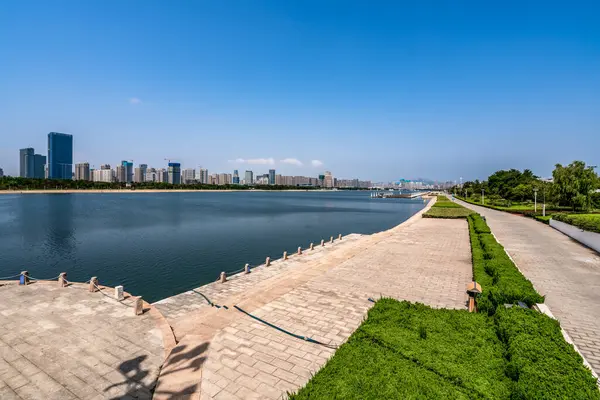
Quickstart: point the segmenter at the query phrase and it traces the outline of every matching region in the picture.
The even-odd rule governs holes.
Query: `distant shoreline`
[[[0,195],[5,194],[75,194],[80,193],[89,194],[112,193],[172,193],[213,192],[326,192],[334,192],[331,190],[307,189],[292,189],[276,190],[254,189],[137,189],[133,190],[129,189],[76,189],[60,190],[57,189],[53,190],[0,190]]]

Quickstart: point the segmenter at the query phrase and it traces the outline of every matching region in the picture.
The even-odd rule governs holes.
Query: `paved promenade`
[[[506,249],[524,275],[531,280],[538,292],[546,297],[545,302],[591,365],[596,373],[600,373],[600,255],[548,226],[529,218],[477,206],[457,201],[486,217],[488,224],[498,240]]]
[[[172,325],[179,342],[165,363],[159,378],[155,399],[170,398],[160,393],[187,392],[190,399],[251,399],[256,398],[279,399],[303,386],[360,324],[372,303],[367,299],[383,296],[422,302],[437,307],[466,308],[465,286],[472,278],[471,256],[466,220],[423,219],[418,215],[405,223],[389,231],[367,236],[351,235],[331,245],[277,262],[273,266],[258,268],[249,275],[242,275],[223,284],[214,283],[154,304]],[[323,344],[306,342],[268,326],[233,308],[234,305],[292,333],[313,338]],[[202,294],[218,305],[229,308],[210,307]]]
[[[141,316],[135,316],[131,306],[122,304],[98,292],[89,294],[87,284],[74,284],[63,288],[56,281],[33,283],[27,286],[20,286],[14,282],[0,284],[0,399],[46,400],[93,399],[123,399],[128,398],[149,399],[165,355],[163,329],[166,324],[158,312],[151,309]]]

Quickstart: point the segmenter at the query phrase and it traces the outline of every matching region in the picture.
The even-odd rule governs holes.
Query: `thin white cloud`
[[[230,160],[230,162],[240,164],[265,165],[274,165],[276,161],[272,158],[264,158],[248,159],[238,158],[234,160]]]
[[[319,160],[311,160],[311,165],[314,167],[319,167],[323,166],[323,162]]]
[[[287,158],[279,161],[282,163],[298,166],[302,166],[303,164],[300,160],[293,158]]]
[[[134,97],[129,99],[129,103],[133,105],[137,105],[142,103],[141,99]]]

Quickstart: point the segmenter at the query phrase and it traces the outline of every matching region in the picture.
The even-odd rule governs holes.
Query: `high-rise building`
[[[270,169],[268,174],[269,178],[268,184],[271,185],[275,185],[275,176],[276,172],[275,169]]]
[[[182,183],[187,184],[193,184],[196,178],[195,175],[195,169],[191,168],[187,168],[182,171],[181,175]]]
[[[150,168],[146,170],[146,173],[144,179],[145,182],[157,182],[157,173],[155,168]]]
[[[181,163],[169,162],[168,165],[168,183],[173,184],[181,184]]]
[[[110,170],[111,168],[110,164],[105,164],[101,165],[101,170]]]
[[[34,164],[34,148],[25,148],[19,150],[20,156],[20,167],[19,176],[22,178],[33,178]]]
[[[218,184],[221,185],[225,185],[230,183],[230,182],[226,173],[222,173],[218,175]]]
[[[4,176],[4,172],[2,168],[0,168],[0,178],[3,178]]]
[[[254,184],[253,171],[246,170],[245,173],[245,184],[248,185],[252,185]]]
[[[34,157],[34,178],[39,179],[44,179],[46,176],[46,156],[41,155],[39,154],[35,154]]]
[[[163,183],[167,183],[168,181],[168,173],[166,169],[162,168],[157,170],[156,171],[156,182]]]
[[[116,168],[116,172],[115,173],[117,182],[126,183],[127,181],[127,171],[126,166],[120,165],[119,164]]]
[[[45,173],[46,157],[39,154],[34,154],[35,152],[33,148],[26,148],[20,150],[20,177],[28,178],[45,179]]]
[[[208,170],[204,168],[200,168],[198,172],[198,176],[197,177],[198,181],[202,184],[207,184],[209,183],[209,179]]]
[[[125,179],[123,182],[129,183],[133,182],[133,162],[123,160],[121,164],[122,167],[124,167],[125,172]]]
[[[325,174],[323,180],[323,186],[326,188],[333,188],[334,186],[334,179],[331,172],[329,171],[325,171]]]
[[[90,170],[89,163],[85,162],[86,163],[79,163],[75,165],[75,180],[82,180],[89,181],[90,179]]]
[[[234,170],[233,176],[232,179],[232,183],[235,184],[239,184],[240,182],[238,170]]]
[[[115,179],[115,173],[112,169],[101,168],[103,169],[98,170],[94,170],[93,175],[92,177],[94,182],[105,182],[110,183],[114,181]]]
[[[50,132],[48,135],[48,179],[72,179],[73,167],[73,136],[69,134],[54,132]]]
[[[134,171],[134,182],[139,183],[144,182],[145,180],[147,169],[147,164],[139,164],[139,165]]]

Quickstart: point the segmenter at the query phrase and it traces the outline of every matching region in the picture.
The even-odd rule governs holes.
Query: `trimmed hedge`
[[[513,304],[521,301],[530,306],[544,301],[544,297],[537,293],[530,281],[523,276],[508,256],[503,248],[495,239],[486,223],[479,214],[470,214],[468,218],[472,253],[473,271],[474,279],[481,284],[483,293],[478,296],[477,305],[480,311],[493,315],[498,307],[504,304]]]
[[[557,220],[577,227],[586,231],[600,233],[600,214],[556,214],[551,217]]]
[[[507,360],[507,373],[514,382],[512,399],[600,399],[600,393],[598,389],[596,380],[591,373],[582,363],[582,359],[572,346],[564,340],[558,321],[536,311],[517,307],[513,307],[508,309],[502,308],[494,315],[499,338],[505,343]]]

